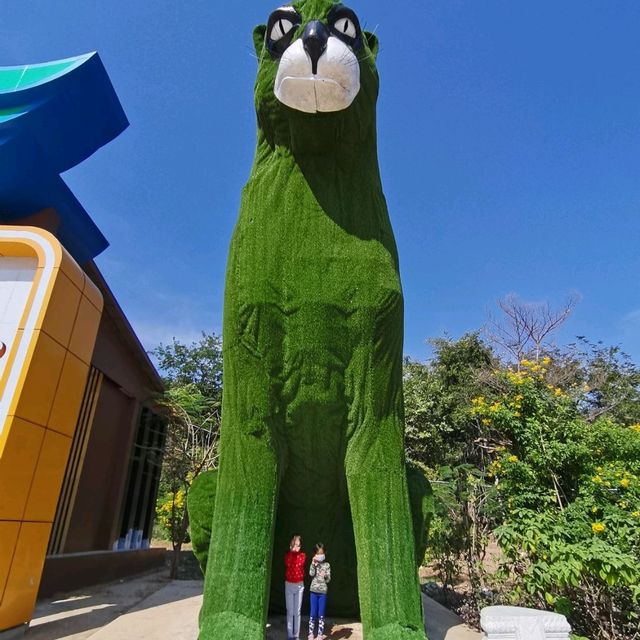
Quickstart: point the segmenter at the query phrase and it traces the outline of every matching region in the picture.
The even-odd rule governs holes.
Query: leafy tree
[[[478,333],[471,333],[456,341],[444,338],[430,341],[434,351],[434,357],[427,365],[406,359],[404,373],[405,417],[405,442],[407,457],[425,470],[433,486],[436,512],[430,528],[428,556],[433,560],[446,590],[464,567],[475,588],[472,593],[479,592],[481,566],[477,559],[483,555],[489,530],[483,507],[485,489],[483,475],[478,466],[484,455],[485,444],[479,436],[478,422],[470,410],[472,398],[483,392],[497,362],[490,348],[480,338]]]
[[[404,368],[405,425],[405,440],[408,458],[423,468],[435,469],[444,465],[454,465],[471,460],[477,447],[475,421],[470,420],[468,409],[471,399],[482,389],[495,361],[492,351],[480,338],[478,333],[470,333],[456,341],[445,338],[430,340],[435,355],[427,365],[407,359]]]
[[[617,348],[611,349],[582,340],[564,349],[555,347],[512,365],[499,362],[489,348],[477,350],[468,335],[459,341],[442,340],[429,363],[405,362],[405,390],[407,418],[407,456],[419,459],[429,475],[437,501],[427,557],[433,560],[445,586],[454,583],[457,572],[464,572],[471,583],[469,611],[481,608],[487,588],[495,590],[493,602],[550,608],[567,614],[575,630],[594,640],[639,639],[640,593],[640,433],[637,369]],[[503,553],[501,572],[490,574],[482,564],[488,541],[497,540]]]
[[[222,387],[222,346],[220,337],[213,333],[207,334],[203,332],[200,339],[189,344],[185,344],[173,338],[172,343],[168,345],[160,344],[152,353],[167,385],[170,388],[190,385],[194,385],[205,398],[220,398]]]
[[[529,606],[550,607],[567,615],[576,630],[597,638],[635,638],[640,612],[640,426],[626,427],[604,419],[589,423],[579,412],[573,400],[559,388],[547,384],[544,367],[525,361],[521,372],[504,372],[507,384],[503,392],[488,399],[476,398],[475,411],[508,437],[506,446],[496,446],[494,458],[486,471],[487,479],[494,482],[497,499],[495,535],[505,555],[503,574],[511,601]]]
[[[186,505],[186,499],[192,482],[200,473],[217,466],[222,386],[222,355],[220,338],[212,334],[203,334],[199,341],[186,345],[174,339],[170,346],[160,345],[153,353],[164,376],[168,390],[157,400],[168,420],[167,438],[156,513],[158,522],[172,542],[173,550],[171,577],[176,575],[181,547],[187,537],[189,520]]]
[[[583,337],[579,339],[584,375],[584,393],[583,404],[589,420],[594,420],[602,416],[606,416],[626,425],[634,424],[640,422],[640,370],[618,346],[606,347],[599,343],[593,344]]]

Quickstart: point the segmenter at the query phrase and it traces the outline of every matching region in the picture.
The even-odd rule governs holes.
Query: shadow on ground
[[[25,636],[26,640],[57,640],[63,638],[73,638],[77,640],[91,636],[100,629],[136,606],[144,606],[148,598],[170,582],[167,571],[161,570],[128,579],[85,588],[66,594],[57,594],[52,597],[37,603],[32,622]],[[167,594],[168,598],[181,597],[179,593]]]
[[[169,580],[167,571],[163,570],[130,579],[97,586],[38,602],[32,623],[24,638],[30,640],[129,640],[135,638],[152,638],[156,640],[196,640],[198,634],[197,621],[202,599],[203,580]],[[480,640],[480,633],[466,628],[455,614],[425,596],[423,600],[426,624],[429,640]],[[328,640],[362,640],[362,630],[360,622],[333,620],[328,617],[326,631]],[[286,620],[284,616],[272,616],[266,630],[266,640],[282,640],[286,638]],[[307,618],[302,617],[301,638],[306,638]]]

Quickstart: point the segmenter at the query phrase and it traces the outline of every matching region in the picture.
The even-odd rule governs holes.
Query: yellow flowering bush
[[[510,370],[505,373],[505,376],[510,383],[518,386],[522,385],[526,383],[528,378],[526,371],[512,371]]]
[[[158,498],[156,508],[156,523],[163,531],[167,537],[167,539],[171,539],[171,532],[178,526],[179,522],[182,518],[185,504],[185,492],[183,488],[179,488],[175,494],[170,492]]]
[[[430,457],[438,438],[455,440],[460,446],[441,468],[434,465],[434,493],[443,493],[438,541],[432,543],[431,557],[445,567],[452,558],[465,570],[471,584],[487,585],[482,552],[488,540],[496,539],[502,551],[504,581],[496,584],[500,600],[485,604],[511,604],[554,609],[567,615],[576,633],[586,635],[593,640],[628,637],[628,629],[638,629],[640,607],[640,410],[631,389],[640,379],[640,371],[611,364],[617,353],[595,347],[588,357],[588,368],[573,351],[524,358],[511,366],[496,359],[479,358],[478,345],[466,339],[447,342],[444,356],[425,368],[431,377],[424,378],[439,395],[414,399],[414,415],[427,416],[436,436],[423,439]],[[466,367],[470,361],[483,363],[474,377]],[[469,559],[481,564],[481,571],[475,573]],[[486,603],[478,596],[471,606]],[[444,585],[452,583],[448,572]],[[615,609],[616,620],[608,614]]]
[[[594,584],[612,597],[611,589],[622,589],[622,599],[636,597],[640,607],[640,495],[638,491],[640,468],[640,430],[631,427],[632,438],[628,429],[603,419],[591,425],[580,415],[575,399],[578,388],[564,387],[549,375],[551,358],[547,361],[521,360],[519,371],[508,370],[496,375],[497,382],[495,394],[486,393],[471,406],[471,413],[489,437],[498,430],[503,444],[492,449],[485,477],[492,485],[503,513],[502,522],[494,531],[503,552],[510,560],[504,564],[505,576],[509,581],[520,571],[525,571],[517,582],[528,596],[521,595],[516,602],[537,607],[536,598],[542,590],[547,606],[552,605],[561,612],[570,613],[570,597],[582,602]]]

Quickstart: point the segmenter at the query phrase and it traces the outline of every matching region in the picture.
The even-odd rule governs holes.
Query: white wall
[[[25,306],[33,283],[37,266],[37,258],[17,257],[0,257],[0,354],[3,350],[3,343],[6,349],[4,356],[0,358],[0,380],[2,379],[9,352],[16,337],[19,322],[25,310]]]

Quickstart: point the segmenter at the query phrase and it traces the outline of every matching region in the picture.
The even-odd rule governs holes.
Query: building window
[[[124,497],[124,504],[121,521],[120,536],[113,545],[115,550],[148,548],[152,531],[156,499],[160,477],[166,432],[166,421],[147,407],[142,407],[140,415],[135,440],[129,465],[128,477]]]

